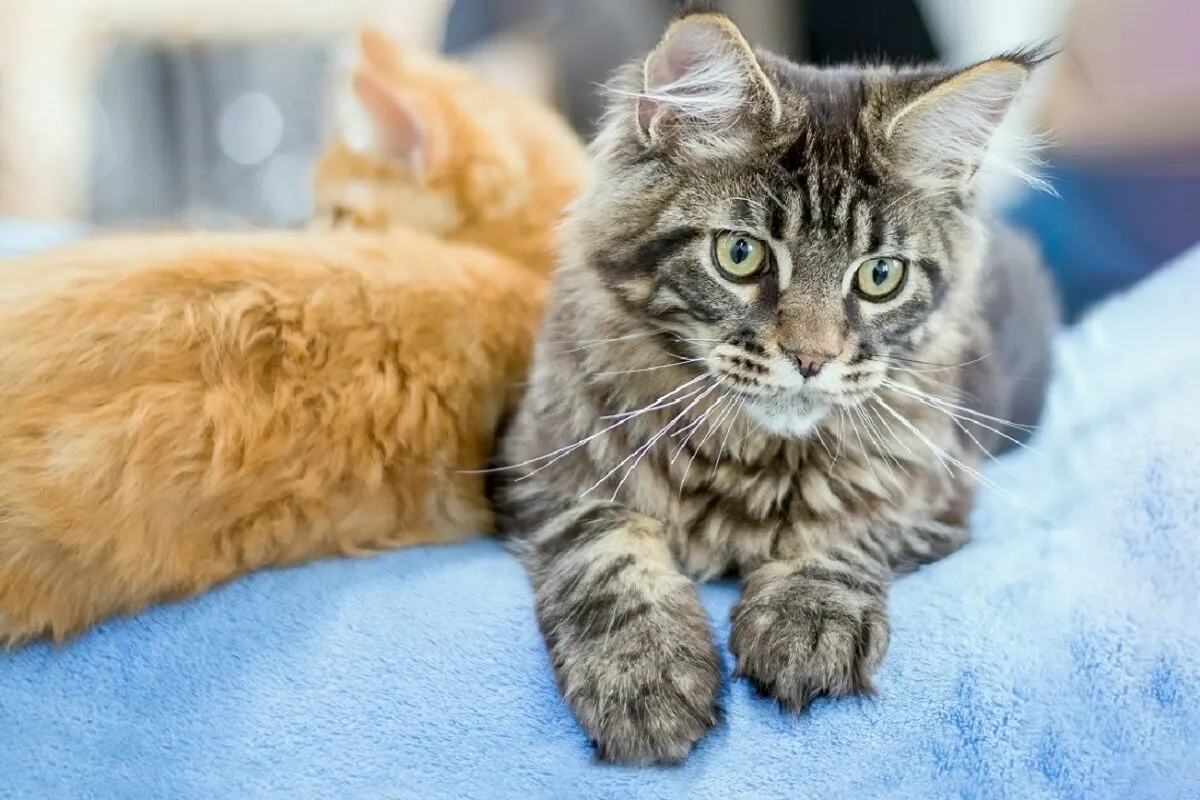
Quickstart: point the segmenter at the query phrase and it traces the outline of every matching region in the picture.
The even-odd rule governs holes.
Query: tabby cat
[[[401,54],[375,33],[362,39],[365,62],[352,79],[360,107],[318,167],[314,227],[340,230],[222,234],[114,235],[0,265],[0,642],[17,643],[48,633],[60,641],[109,616],[197,593],[256,568],[484,534],[493,526],[481,471],[491,450],[498,421],[525,379],[543,303],[559,217],[583,181],[584,146],[556,113],[522,97],[497,91],[450,64],[418,53]]]
[[[1035,252],[1009,232],[989,228],[975,204],[976,175],[996,129],[1040,56],[1012,53],[965,69],[813,68],[750,48],[732,22],[719,14],[695,13],[677,18],[648,58],[619,72],[593,149],[593,177],[571,215],[529,388],[502,443],[496,497],[504,528],[514,539],[532,580],[537,617],[561,694],[603,759],[630,763],[679,762],[716,721],[719,655],[693,582],[733,574],[743,581],[729,637],[737,672],[789,709],[801,710],[815,697],[866,692],[890,641],[885,599],[892,576],[939,559],[962,547],[980,459],[1025,438],[1000,419],[1032,426],[1039,418],[1057,306]]]

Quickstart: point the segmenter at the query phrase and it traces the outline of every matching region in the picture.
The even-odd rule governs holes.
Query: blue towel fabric
[[[0,219],[0,258],[15,257],[29,252],[65,244],[86,235],[88,229],[85,225],[67,223],[51,222],[23,221]]]
[[[513,558],[492,541],[400,552],[364,560],[328,562],[251,576],[194,600],[107,624],[62,649],[40,644],[0,657],[0,798],[522,798],[1088,798],[1200,798],[1200,385],[1200,250],[1196,250],[1061,334],[1047,421],[1032,447],[992,465],[974,517],[977,539],[959,554],[897,582],[889,604],[895,632],[872,699],[820,700],[801,717],[786,715],[739,680],[725,679],[724,719],[682,768],[632,769],[600,765],[558,696],[533,617],[529,587]],[[716,583],[701,590],[716,636],[724,643],[736,586]]]

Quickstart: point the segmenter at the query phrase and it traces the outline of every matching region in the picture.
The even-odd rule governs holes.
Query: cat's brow
[[[745,197],[731,197],[727,202],[729,219],[732,226],[739,228],[752,230],[765,229],[769,211],[765,204],[758,200]]]

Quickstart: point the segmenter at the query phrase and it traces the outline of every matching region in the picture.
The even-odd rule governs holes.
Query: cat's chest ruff
[[[732,569],[747,569],[767,561],[797,555],[810,546],[818,546],[856,520],[923,511],[938,493],[937,476],[914,463],[915,448],[903,452],[903,459],[889,451],[886,458],[846,427],[835,424],[804,440],[785,439],[748,429],[719,441],[714,437],[659,443],[626,479],[616,499],[664,522],[677,559],[688,574],[700,579],[716,577]]]

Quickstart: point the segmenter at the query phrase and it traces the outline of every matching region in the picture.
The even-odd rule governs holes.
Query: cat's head
[[[550,270],[555,256],[554,235],[565,205],[576,196],[583,181],[586,160],[583,145],[561,115],[532,98],[492,86],[463,67],[431,53],[402,48],[371,28],[360,35],[360,62],[352,74],[337,135],[316,164],[313,227],[348,227],[380,231],[397,226],[424,231],[451,240],[475,244],[505,254],[536,270]]]
[[[574,212],[571,263],[587,264],[617,302],[611,307],[662,334],[677,356],[692,358],[746,399],[746,409],[765,426],[784,434],[802,434],[830,407],[856,405],[879,388],[890,370],[958,351],[965,320],[974,312],[984,233],[973,209],[974,181],[995,132],[1040,56],[1015,52],[965,69],[865,67],[815,68],[752,49],[727,17],[703,12],[678,18],[645,61],[622,70],[611,87],[608,112],[593,147],[595,178]]]

